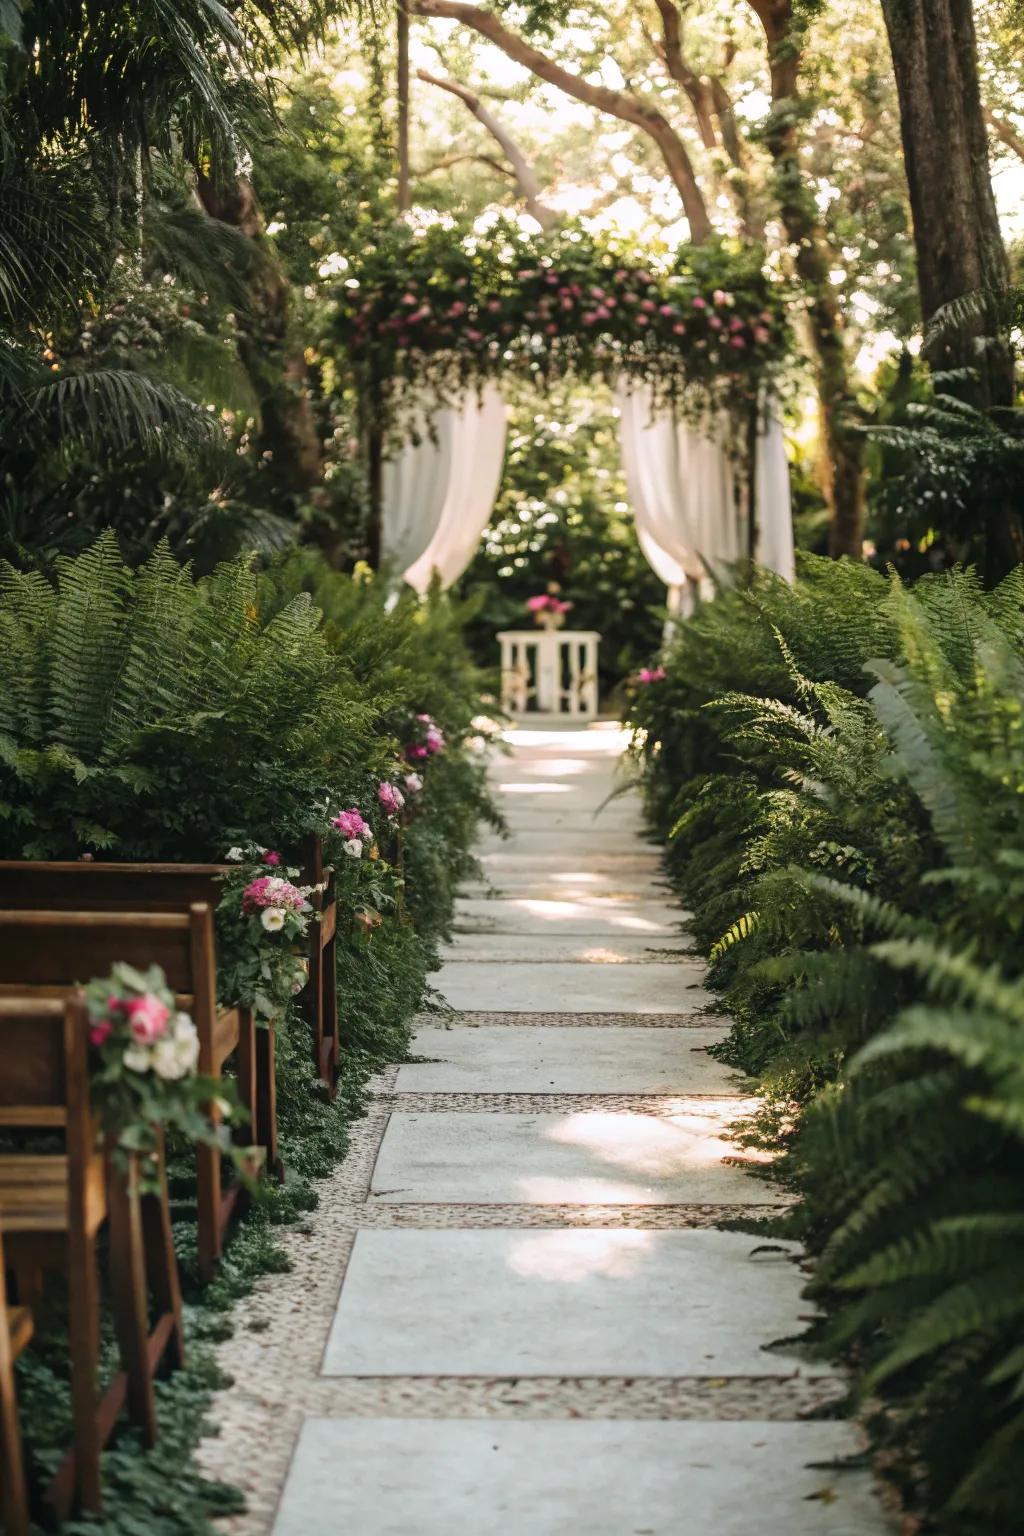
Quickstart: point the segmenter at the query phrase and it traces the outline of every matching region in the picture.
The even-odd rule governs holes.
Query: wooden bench
[[[259,1130],[256,1078],[256,1032],[249,1011],[217,1008],[213,918],[209,904],[193,903],[187,912],[149,912],[46,910],[0,910],[0,996],[31,992],[35,996],[60,997],[84,981],[107,974],[115,962],[124,961],[142,970],[160,964],[181,1008],[191,1013],[199,1037],[199,1072],[207,1077],[220,1078],[225,1059],[236,1051],[240,1099]],[[198,1259],[201,1277],[209,1278],[222,1251],[223,1236],[245,1187],[237,1184],[224,1191],[220,1148],[200,1143],[197,1149]]]
[[[0,1511],[6,1536],[29,1536],[29,1521],[24,1459],[19,1426],[13,1364],[31,1340],[33,1329],[32,1315],[28,1307],[7,1305],[6,1276],[2,1235],[0,1235]]]
[[[206,902],[215,910],[223,895],[222,876],[232,870],[230,865],[202,864],[0,860],[0,909],[154,911],[184,911],[194,902]],[[302,862],[304,884],[327,886],[310,899],[321,920],[311,925],[310,944],[309,1010],[314,1031],[315,1062],[319,1074],[332,1097],[336,1090],[340,1064],[336,971],[336,906],[333,871],[325,870],[320,839],[312,835],[306,842]],[[258,1143],[266,1148],[270,1165],[277,1165],[276,1117],[272,1112],[273,1082],[273,1032],[260,1030],[257,1037],[258,1097],[261,1119],[256,1124]]]
[[[126,1170],[116,1165],[96,1123],[90,1097],[88,1014],[83,994],[75,992],[69,998],[7,997],[0,1000],[0,1126],[6,1130],[60,1133],[62,1150],[0,1152],[0,1215],[19,1302],[38,1309],[44,1270],[63,1269],[68,1279],[70,1365],[74,1444],[52,1481],[46,1500],[61,1520],[77,1502],[91,1511],[100,1509],[100,1454],[126,1402],[148,1445],[158,1437],[153,1380],[161,1361],[179,1367],[184,1361],[181,1297],[171,1227],[162,1141],[156,1153],[156,1193],[141,1193],[139,1155],[130,1155]],[[99,1397],[100,1299],[96,1244],[103,1223],[108,1227],[112,1313],[123,1370]],[[147,1292],[152,1292],[156,1315],[151,1331]]]

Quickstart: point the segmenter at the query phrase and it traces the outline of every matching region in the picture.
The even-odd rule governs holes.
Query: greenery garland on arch
[[[405,409],[422,411],[424,396],[441,402],[468,388],[514,373],[543,385],[558,378],[641,378],[687,414],[716,406],[749,416],[751,404],[776,375],[789,352],[785,281],[766,268],[763,251],[727,242],[660,253],[594,234],[577,224],[538,233],[504,217],[484,229],[466,230],[445,219],[418,229],[402,221],[377,229],[358,254],[348,257],[336,293],[336,330],[369,416],[381,429],[394,428]]]

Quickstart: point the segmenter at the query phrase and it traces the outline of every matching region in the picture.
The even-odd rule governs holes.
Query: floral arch
[[[436,572],[447,586],[468,564],[494,504],[503,461],[506,422],[500,382],[514,375],[542,389],[556,378],[600,379],[613,385],[619,408],[620,444],[641,547],[670,592],[670,605],[684,605],[706,577],[748,555],[789,576],[793,567],[788,478],[780,431],[772,410],[777,377],[789,351],[784,282],[766,271],[761,254],[727,244],[642,254],[628,244],[595,237],[578,225],[534,234],[512,221],[498,220],[485,231],[461,232],[440,222],[418,232],[403,223],[382,228],[348,265],[337,289],[336,330],[358,390],[381,563],[422,591]]]

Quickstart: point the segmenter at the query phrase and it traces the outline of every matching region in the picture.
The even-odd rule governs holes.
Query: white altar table
[[[531,710],[541,713],[596,718],[598,710],[598,653],[601,636],[598,632],[539,628],[530,630],[500,632],[502,707],[510,713],[523,714]]]

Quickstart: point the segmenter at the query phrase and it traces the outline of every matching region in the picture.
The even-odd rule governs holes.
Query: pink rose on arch
[[[698,310],[703,310],[707,308],[707,302],[701,295],[695,295],[692,300],[692,307]]]
[[[127,1005],[128,1022],[134,1039],[141,1044],[152,1044],[164,1035],[171,1010],[152,993],[146,993],[141,996],[130,999]]]
[[[647,685],[663,680],[667,675],[666,670],[660,666],[652,668],[641,668],[638,674],[638,682],[642,684]]]

